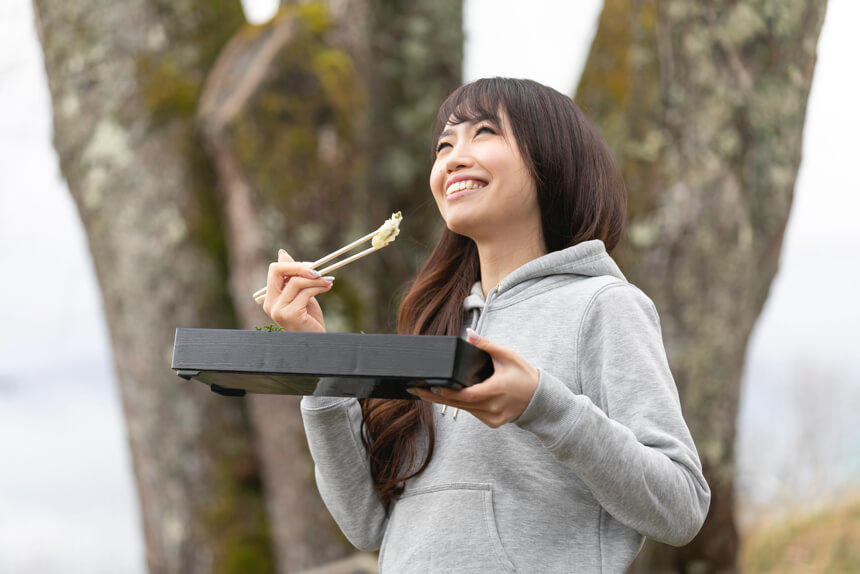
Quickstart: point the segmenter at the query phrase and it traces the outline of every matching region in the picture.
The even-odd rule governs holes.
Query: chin
[[[446,224],[449,230],[460,235],[470,237],[474,237],[480,226],[467,218],[462,218],[456,217],[454,218],[450,218],[446,220]]]

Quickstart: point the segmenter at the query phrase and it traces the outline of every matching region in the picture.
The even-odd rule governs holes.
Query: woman
[[[662,342],[660,320],[651,299],[626,279],[609,254],[622,236],[627,191],[604,142],[570,98],[533,81],[491,77],[459,87],[442,103],[434,129],[430,188],[445,225],[440,240],[412,284],[399,309],[398,333],[462,335],[492,356],[495,372],[487,380],[462,390],[414,391],[421,401],[302,397],[302,413],[318,486],[324,502],[348,539],[359,549],[379,550],[380,572],[623,572],[636,556],[646,536],[677,547],[690,541],[700,529],[709,508],[710,494],[692,438],[684,420]],[[332,287],[283,252],[270,268],[266,312],[286,330],[325,331],[321,312],[313,296]],[[281,275],[290,276],[283,292]]]

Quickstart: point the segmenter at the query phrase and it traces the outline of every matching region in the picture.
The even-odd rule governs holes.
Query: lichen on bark
[[[262,562],[270,552],[260,483],[246,466],[256,464],[247,422],[240,402],[223,400],[196,384],[183,383],[169,367],[174,329],[181,326],[230,328],[236,325],[231,302],[225,291],[224,249],[211,218],[211,174],[192,127],[191,104],[217,51],[243,17],[237,2],[148,2],[140,0],[112,4],[40,0],[34,3],[53,107],[54,143],[63,173],[85,228],[107,318],[141,506],[148,568],[160,572],[208,572],[216,561],[225,572],[240,548],[251,548]],[[207,517],[208,509],[229,499],[220,516],[232,524],[230,529],[213,528]],[[217,440],[213,427],[235,440]]]
[[[684,549],[656,549],[647,544],[632,571],[646,571],[669,566],[685,569],[695,562],[706,568],[733,568],[738,543],[733,518],[734,437],[742,369],[749,335],[763,305],[776,269],[799,163],[805,110],[815,62],[815,46],[824,16],[825,1],[776,3],[766,0],[747,0],[726,4],[704,3],[688,0],[607,0],[575,99],[598,126],[622,168],[629,192],[627,232],[615,255],[627,277],[653,298],[660,315],[667,352],[684,410],[712,491],[711,512],[698,538]]]

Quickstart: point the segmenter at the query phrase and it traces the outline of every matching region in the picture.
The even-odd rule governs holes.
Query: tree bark
[[[314,169],[328,177],[302,177],[299,190],[274,189],[280,200],[315,189],[346,187],[356,174],[353,157],[361,151],[353,144],[357,133],[349,116],[359,116],[364,105],[363,89],[350,62],[349,54],[333,46],[332,24],[338,20],[319,4],[283,8],[275,19],[260,28],[247,26],[233,37],[211,70],[198,106],[197,125],[217,174],[231,270],[231,292],[242,329],[270,321],[250,295],[265,284],[268,263],[277,259],[277,253],[266,253],[262,245],[285,245],[282,238],[299,235],[304,225],[315,225],[311,220],[303,221],[298,213],[319,213],[321,205],[302,211],[288,204],[278,210],[297,219],[288,229],[266,226],[263,216],[272,209],[271,200],[255,192],[254,176],[283,182]],[[258,454],[263,462],[263,476],[279,572],[289,572],[343,557],[351,547],[334,525],[313,484],[313,468],[306,447],[299,414],[298,397],[252,395],[247,398],[256,433]],[[290,149],[290,134],[303,131],[318,141],[316,155]],[[276,114],[275,109],[288,109],[294,104],[305,109],[300,116]],[[289,246],[294,256],[317,251],[311,246],[304,246],[300,252]],[[280,160],[269,169],[265,162],[270,154]],[[341,67],[332,71],[324,62],[340,61]],[[343,203],[349,203],[348,188],[339,191]],[[326,86],[323,76],[327,71],[336,75]],[[338,120],[321,123],[324,117]],[[351,6],[352,16],[360,6]],[[242,145],[255,149],[249,154]],[[246,151],[242,158],[237,150]]]
[[[430,126],[439,102],[461,81],[462,31],[460,2],[361,0],[295,3],[267,26],[245,26],[238,2],[138,1],[103,5],[92,0],[34,2],[52,99],[55,149],[85,228],[104,299],[143,518],[147,562],[150,572],[271,571],[292,571],[342,556],[349,547],[318,498],[295,397],[224,398],[178,378],[169,366],[175,327],[246,328],[270,322],[250,294],[265,283],[267,265],[283,246],[298,260],[312,260],[376,228],[396,210],[406,219],[396,250],[386,250],[351,266],[323,301],[328,331],[393,331],[398,289],[416,270],[439,228],[424,176],[429,166]]]
[[[277,247],[283,247],[297,260],[314,260],[380,225],[394,211],[401,210],[409,221],[406,233],[422,239],[432,235],[437,218],[413,217],[410,207],[427,199],[414,191],[422,177],[430,125],[439,101],[459,83],[462,38],[459,5],[454,2],[406,2],[391,14],[381,14],[380,6],[362,1],[335,3],[310,3],[282,8],[275,20],[261,27],[246,26],[230,41],[210,73],[198,109],[198,125],[218,176],[231,266],[231,293],[243,328],[270,321],[249,295],[265,284],[267,264],[277,258]],[[343,556],[351,548],[329,516],[313,485],[313,468],[303,436],[296,397],[248,397],[263,465],[268,504],[280,572],[309,567]],[[359,261],[340,277],[335,289],[322,297],[328,331],[393,330],[393,289],[414,274],[423,244],[405,241],[392,261],[407,263],[383,273],[384,253]],[[376,158],[396,149],[400,180],[391,183]],[[406,69],[412,74],[409,94],[393,88]],[[271,246],[269,254],[260,250],[261,245]]]
[[[685,415],[698,448],[712,493],[710,512],[701,533],[688,545],[679,549],[647,541],[631,572],[719,572],[735,570],[738,542],[733,509],[734,440],[742,371],[749,335],[762,308],[775,274],[800,160],[805,112],[816,59],[816,47],[825,11],[825,0],[784,2],[777,5],[761,0],[709,3],[686,0],[607,0],[575,99],[601,130],[622,167],[629,192],[629,220],[626,234],[615,255],[626,275],[652,297],[661,315],[663,335]]]
[[[219,214],[210,191],[215,181],[194,133],[191,114],[204,77],[221,46],[244,20],[237,2],[194,1],[101,3],[92,1],[38,0],[34,5],[52,100],[55,145],[62,170],[85,228],[103,298],[126,421],[143,521],[147,564],[150,572],[266,572],[272,568],[266,513],[249,422],[241,401],[229,400],[209,392],[202,384],[182,382],[170,368],[174,332],[177,327],[235,328],[236,320],[228,292],[224,239],[220,234]]]

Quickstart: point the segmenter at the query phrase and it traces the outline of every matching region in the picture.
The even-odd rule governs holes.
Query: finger
[[[271,287],[271,283],[275,284],[276,289],[275,293],[279,294],[284,288],[286,279],[287,282],[292,276],[299,276],[314,280],[318,279],[318,275],[308,268],[309,264],[292,262],[272,262],[269,267],[269,278],[267,282],[267,292]]]
[[[273,268],[273,264],[269,266],[266,291],[267,292],[266,301],[264,301],[264,309],[268,313],[268,305],[274,302],[279,296],[284,286],[283,272],[278,268]],[[279,249],[278,256],[278,262],[294,262],[293,258],[283,249]]]
[[[266,313],[270,314],[271,309],[280,298],[283,290],[286,286],[285,279],[285,275],[288,283],[290,277],[298,275],[313,280],[318,278],[309,270],[307,265],[293,262],[274,262],[269,265],[267,280],[266,297],[263,304],[263,308]]]
[[[322,323],[321,318],[317,319],[307,306],[307,303],[301,303],[296,300],[285,306],[277,306],[272,316],[278,318],[278,323],[284,325],[290,325],[289,330],[302,330],[301,325],[306,322],[308,318],[312,319],[316,322]],[[299,294],[308,293],[307,299],[317,294],[325,292],[331,289],[331,285],[324,287],[314,287],[305,289]]]
[[[327,287],[330,282],[322,278],[309,279],[302,276],[294,275],[289,278],[283,290],[276,303],[277,306],[284,306],[293,304],[302,290],[310,288],[316,288]]]
[[[468,402],[461,401],[444,396],[419,387],[411,387],[416,391],[416,395],[425,400],[468,410],[476,410],[483,411],[482,404],[480,403]]]
[[[268,268],[266,292],[266,297],[264,303],[264,309],[268,313],[270,307],[277,299],[280,296],[283,284],[283,276],[276,263],[271,263]]]
[[[456,390],[440,386],[434,387],[437,393],[444,398],[472,404],[479,402],[485,401],[496,395],[498,391],[493,388],[493,384],[496,380],[491,376],[480,383],[478,383]]]
[[[310,263],[302,262],[274,262],[269,265],[275,268],[277,272],[287,275],[300,275],[309,278],[314,279],[318,278],[309,267]]]
[[[331,290],[333,282],[327,284],[327,285],[320,287],[311,287],[302,289],[296,296],[293,304],[300,308],[307,308],[311,298],[314,296]]]
[[[294,259],[292,257],[288,252],[283,249],[279,249],[278,258],[278,262],[295,263]],[[305,267],[309,267],[311,264],[311,262],[301,262]],[[309,277],[315,277],[312,275],[305,275]],[[294,274],[289,271],[285,273]],[[289,280],[288,276],[286,279]]]
[[[281,262],[294,262],[294,259],[283,249],[279,249],[278,257],[278,261]]]
[[[511,349],[493,342],[482,336],[477,334],[473,329],[467,327],[467,333],[468,341],[472,344],[483,350],[496,359],[508,359],[511,355]]]
[[[279,249],[278,258],[278,262],[294,262],[294,260],[290,254],[283,249]],[[311,266],[313,262],[301,262],[301,264],[307,267]]]

